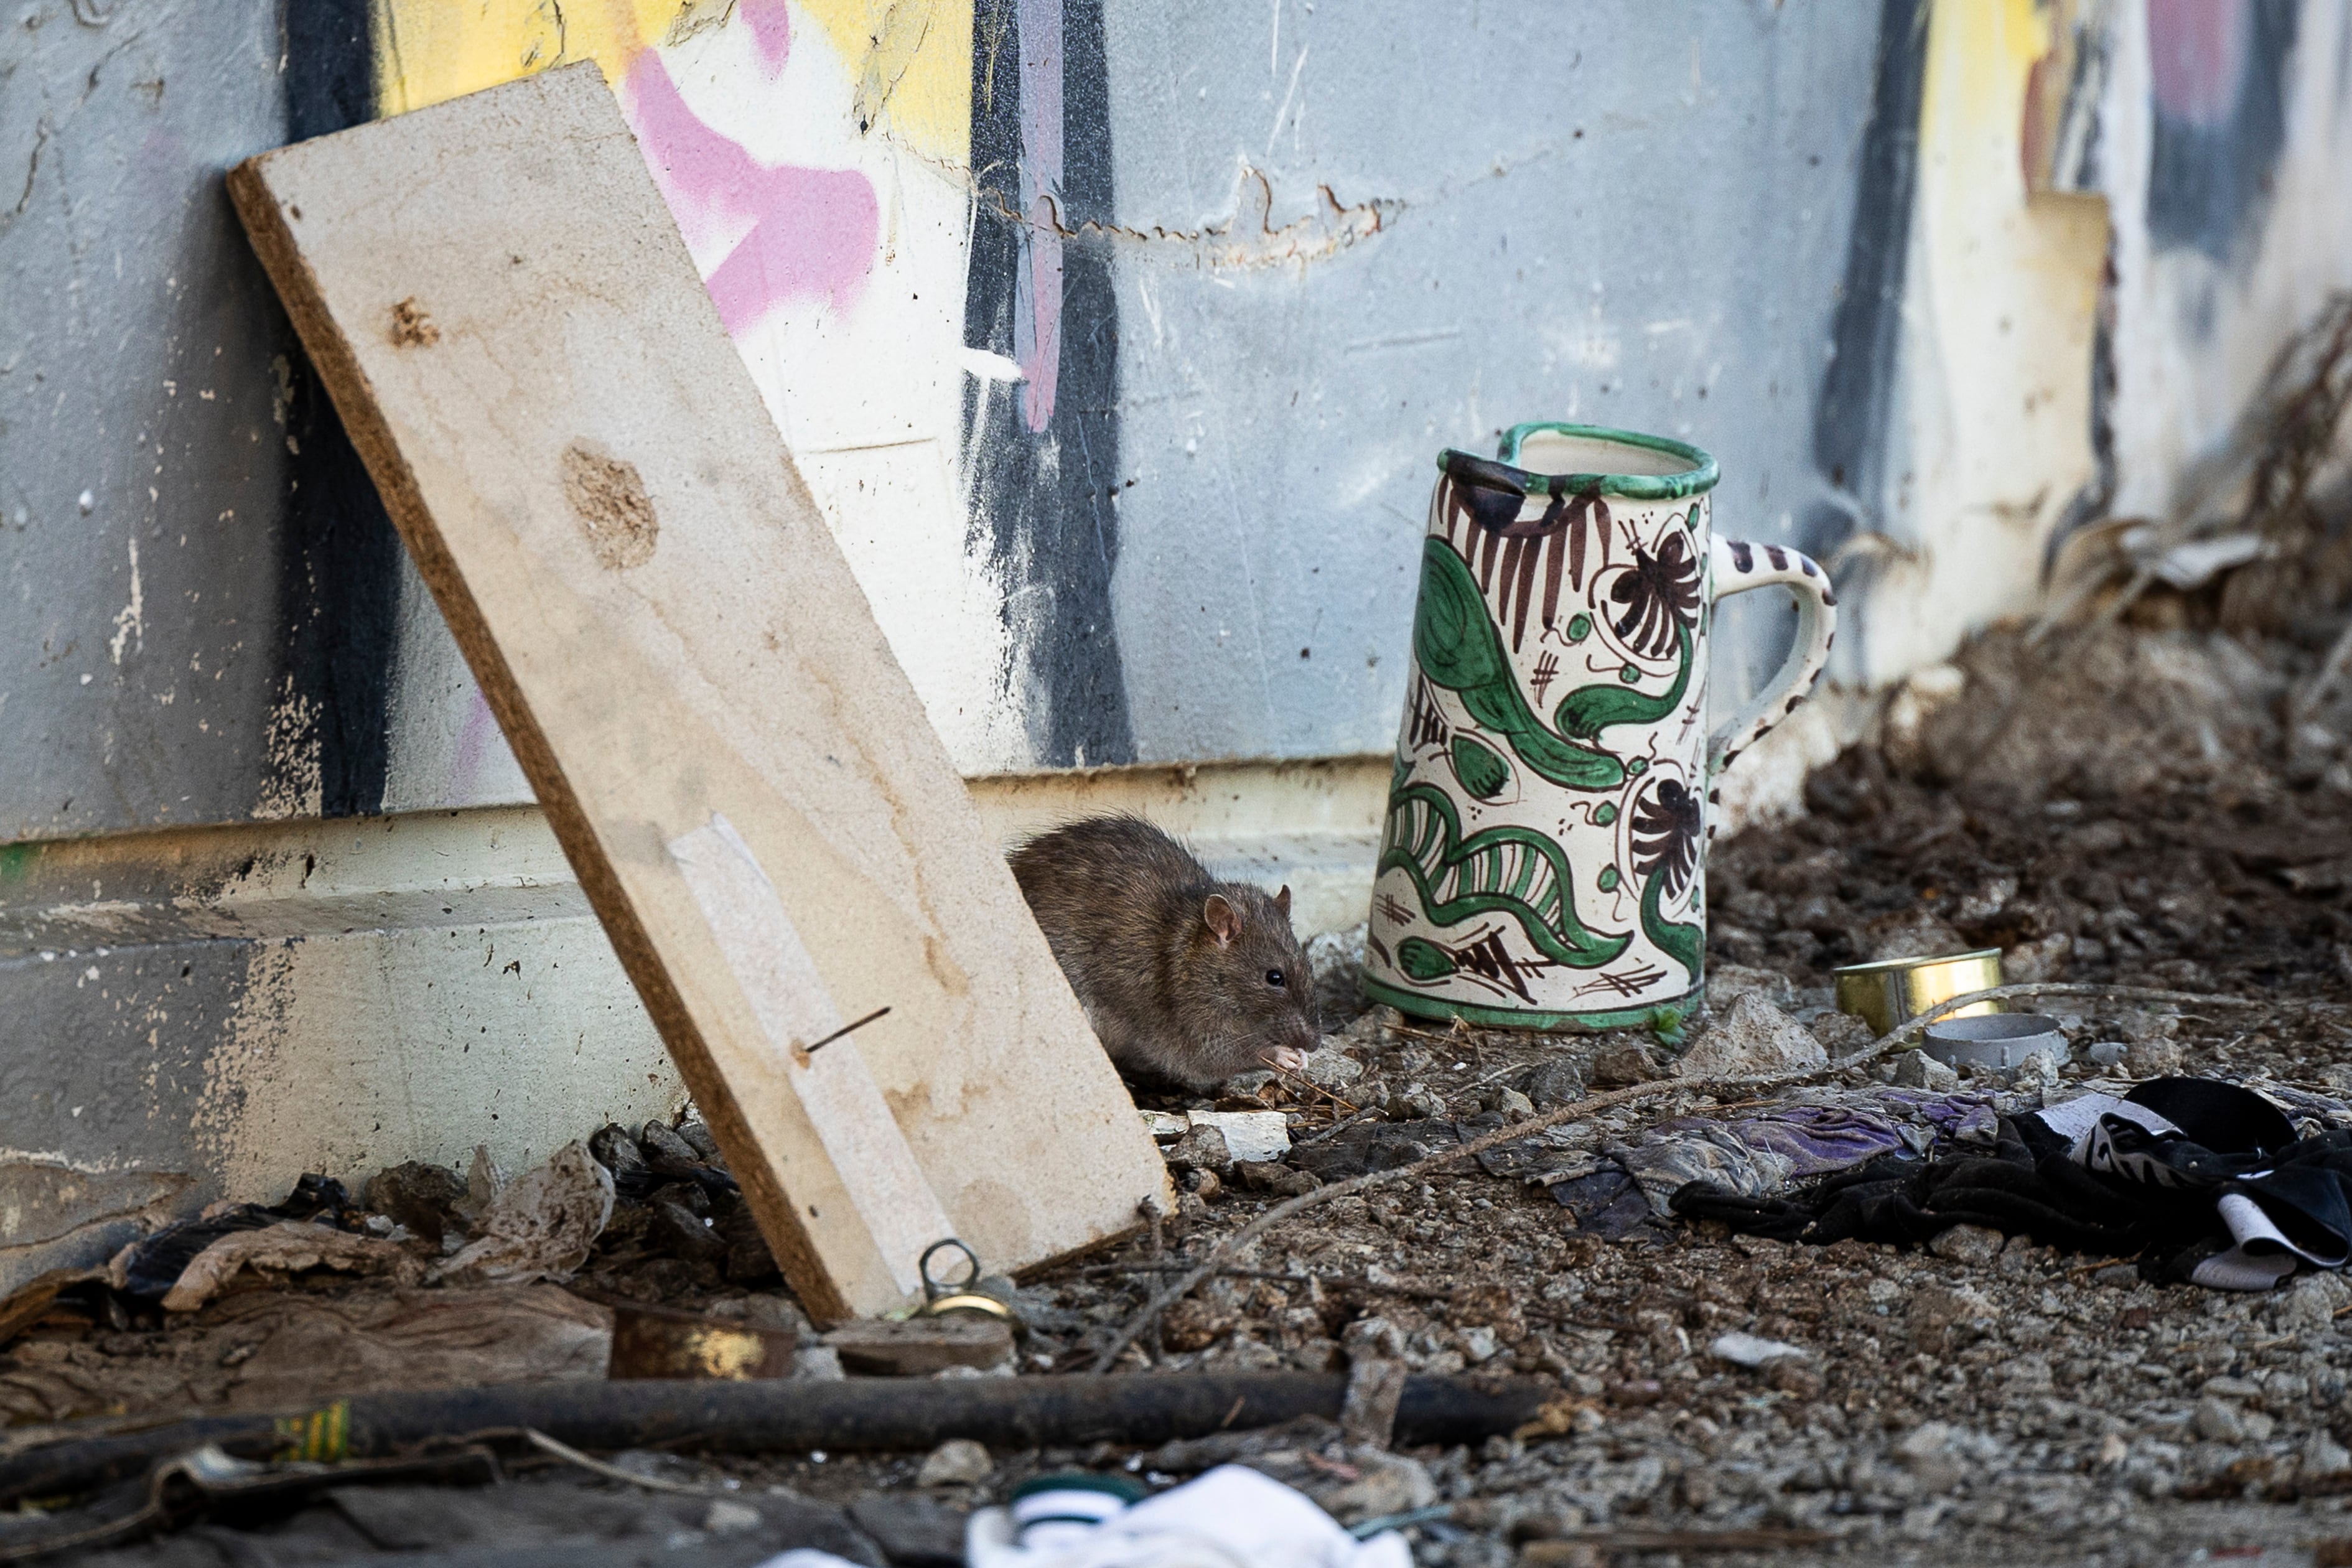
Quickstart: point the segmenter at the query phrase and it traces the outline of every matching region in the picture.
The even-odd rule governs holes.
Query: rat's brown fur
[[[1013,875],[1098,1037],[1114,1062],[1201,1089],[1269,1065],[1295,1071],[1320,1037],[1310,1012],[1314,992],[1312,969],[1289,925],[1290,889],[1270,896],[1258,888],[1216,880],[1176,841],[1138,816],[1116,816],[1082,820],[1032,839],[1010,856]],[[1268,983],[1269,972],[1282,974],[1280,988]]]

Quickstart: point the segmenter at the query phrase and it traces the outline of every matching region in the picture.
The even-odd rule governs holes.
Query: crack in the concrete
[[[1196,265],[1208,271],[1244,270],[1325,260],[1380,234],[1408,205],[1398,198],[1374,198],[1350,205],[1342,203],[1328,184],[1318,184],[1318,209],[1276,229],[1271,224],[1272,191],[1266,174],[1244,163],[1237,184],[1234,216],[1223,223],[1189,230],[1160,226],[1138,227],[1089,220],[1074,227],[1061,220],[1059,201],[1049,194],[1044,197],[1050,218],[1043,222],[1011,210],[993,192],[981,193],[1002,220],[1074,239],[1090,237],[1133,244],[1191,248]]]
[[[54,131],[50,121],[45,114],[36,122],[34,145],[28,157],[27,168],[23,189],[9,216],[11,223],[27,209],[36,187],[38,169],[42,153]]]

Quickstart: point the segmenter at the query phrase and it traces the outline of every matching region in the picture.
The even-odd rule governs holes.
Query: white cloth
[[[1057,1523],[1022,1541],[1020,1524],[1005,1508],[976,1511],[966,1527],[967,1568],[1412,1568],[1412,1554],[1402,1537],[1391,1530],[1360,1542],[1306,1496],[1252,1469],[1229,1464],[1132,1506],[1093,1526]],[[782,1568],[815,1568],[814,1564],[789,1564]]]

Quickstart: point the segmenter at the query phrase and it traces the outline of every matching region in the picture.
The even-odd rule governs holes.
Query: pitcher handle
[[[1772,585],[1788,587],[1796,602],[1800,619],[1792,650],[1767,687],[1708,737],[1707,774],[1712,779],[1802,702],[1826,663],[1834,637],[1836,617],[1834,592],[1821,566],[1801,552],[1783,546],[1714,538],[1711,542],[1711,597],[1715,602],[1731,595]]]

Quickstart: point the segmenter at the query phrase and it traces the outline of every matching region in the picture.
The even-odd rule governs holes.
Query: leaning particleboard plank
[[[596,68],[582,64],[265,155],[233,171],[230,190],[255,245],[632,978],[733,1164],[788,1278],[821,1319],[880,1312],[917,1293],[914,1253],[949,1226],[993,1269],[1015,1270],[1119,1234],[1167,1187],[1163,1165],[1028,913],[727,336]],[[884,1005],[889,1015],[812,1055],[800,1047]]]

